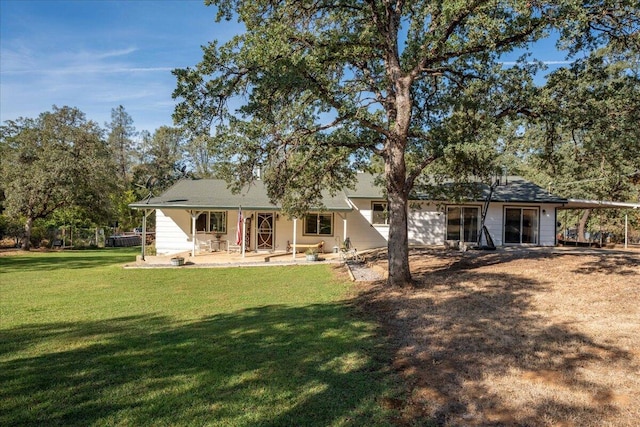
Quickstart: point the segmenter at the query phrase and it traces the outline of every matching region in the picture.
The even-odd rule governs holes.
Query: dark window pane
[[[318,230],[317,225],[317,216],[315,215],[306,215],[305,218],[305,222],[304,233],[307,234],[317,234]]]
[[[538,230],[537,217],[538,217],[536,209],[522,209],[522,243],[537,244],[537,238]]]
[[[447,236],[446,240],[460,240],[461,209],[456,207],[450,207],[447,211]]]
[[[505,209],[505,243],[520,243],[521,211],[520,209]]]
[[[207,231],[207,213],[202,213],[197,217],[196,222],[196,231]]]
[[[319,234],[324,235],[332,235],[332,215],[328,214],[324,215],[320,215],[319,218],[320,227]]]
[[[474,208],[465,207],[463,210],[463,220],[464,242],[476,242],[478,234],[478,222],[479,212],[478,208]]]
[[[388,218],[387,203],[372,203],[372,224],[388,224]]]

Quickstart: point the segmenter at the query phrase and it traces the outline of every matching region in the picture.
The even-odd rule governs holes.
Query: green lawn
[[[393,376],[385,370],[388,352],[373,323],[359,317],[344,299],[350,284],[336,280],[328,265],[280,267],[212,269],[122,269],[122,263],[133,260],[135,251],[128,249],[27,254],[0,258],[0,425],[140,425],[301,426],[388,425],[391,415],[380,408],[376,401],[397,392]]]

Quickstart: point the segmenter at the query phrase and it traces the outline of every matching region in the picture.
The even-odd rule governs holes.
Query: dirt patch
[[[640,416],[640,252],[602,251],[539,251],[451,252],[424,250],[412,253],[410,263],[417,286],[413,289],[389,289],[381,282],[370,284],[361,290],[360,301],[364,309],[374,314],[385,327],[396,350],[393,366],[405,379],[409,391],[399,406],[401,413],[400,425],[473,426],[521,425],[542,426],[636,426]],[[372,262],[379,268],[387,268],[383,252]]]

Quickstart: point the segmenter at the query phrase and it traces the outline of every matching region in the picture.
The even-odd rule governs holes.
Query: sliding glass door
[[[479,213],[480,211],[478,207],[447,207],[447,229],[446,240],[469,242],[477,242],[479,222]]]
[[[505,209],[504,238],[505,244],[538,244],[538,224],[539,210],[536,208],[517,208],[511,207]]]

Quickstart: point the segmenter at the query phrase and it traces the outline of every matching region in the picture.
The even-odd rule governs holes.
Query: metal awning
[[[584,199],[567,199],[567,203],[558,209],[640,209],[640,203],[619,202],[609,201],[588,200]]]

